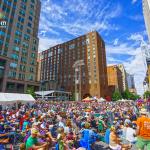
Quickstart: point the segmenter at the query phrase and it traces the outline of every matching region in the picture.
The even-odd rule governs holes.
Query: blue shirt
[[[110,129],[107,129],[105,133],[104,139],[105,141],[105,143],[109,144],[109,139],[110,133]]]

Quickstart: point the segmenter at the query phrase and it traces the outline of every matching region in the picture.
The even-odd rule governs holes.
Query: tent
[[[105,99],[101,97],[101,98],[98,99],[98,102],[105,102],[106,100]]]
[[[89,102],[93,101],[93,99],[89,97],[86,97],[86,98],[81,101],[84,102]]]
[[[0,104],[10,104],[19,102],[26,103],[31,103],[35,102],[35,100],[30,94],[26,94],[14,93],[0,93]]]
[[[135,102],[142,103],[145,101],[143,99],[139,99]]]

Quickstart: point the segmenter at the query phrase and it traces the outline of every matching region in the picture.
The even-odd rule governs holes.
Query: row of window
[[[14,53],[13,52],[10,56],[10,58],[15,59],[13,60],[18,60],[19,59],[19,55]],[[21,62],[26,63],[27,63],[27,58],[25,57],[21,57]],[[31,53],[31,57],[34,58],[35,58],[36,54],[35,53]],[[34,62],[35,61],[31,62],[34,63]]]
[[[19,64],[13,62],[11,63],[10,64],[10,68],[15,69],[17,69],[17,65]],[[21,70],[19,71],[24,71],[25,73],[26,69],[26,66],[24,65],[20,65],[19,69]],[[29,67],[29,72],[33,73],[34,72],[34,68],[33,67]]]
[[[18,79],[23,80],[27,79],[28,80],[33,81],[34,79],[34,75],[28,74],[30,75],[27,75],[19,73],[18,75]],[[10,78],[16,78],[17,77],[17,73],[14,71],[9,71],[8,76]]]

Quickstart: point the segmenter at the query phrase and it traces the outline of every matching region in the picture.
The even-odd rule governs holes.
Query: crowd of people
[[[92,103],[74,102],[59,102],[37,101],[31,106],[28,104],[20,104],[18,109],[8,107],[7,109],[0,111],[0,150],[5,149],[5,144],[12,143],[12,145],[20,143],[19,145],[21,150],[47,150],[51,149],[62,150],[74,150],[79,149],[92,150],[95,143],[99,141],[105,142],[113,150],[122,150],[120,149],[128,150],[132,148],[135,144],[138,150],[143,150],[146,145],[147,150],[150,150],[150,118],[148,117],[148,113],[144,107],[139,111],[135,103],[131,101],[127,102],[96,102]]]

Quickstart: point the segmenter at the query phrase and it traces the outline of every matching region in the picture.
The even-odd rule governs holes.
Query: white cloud
[[[138,41],[142,42],[143,40],[143,36],[141,34],[137,33],[133,34],[127,39],[129,40]]]
[[[136,21],[140,21],[144,19],[142,15],[135,15],[133,16],[129,16],[129,18]]]
[[[87,32],[91,30],[99,30],[103,31],[112,30],[117,30],[120,28],[119,27],[115,25],[110,23],[110,20],[117,17],[121,14],[122,10],[122,6],[118,4],[114,6],[112,2],[108,2],[106,6],[103,0],[100,4],[97,0],[72,0],[70,3],[70,0],[65,0],[63,4],[61,5],[54,3],[56,2],[49,1],[45,1],[43,0],[42,5],[40,21],[40,30],[44,30],[51,33],[55,34],[55,32],[54,28],[59,28],[59,29],[68,33],[75,36],[80,35]]]
[[[118,45],[119,38],[118,40],[118,38],[114,40],[114,46]]]
[[[127,40],[129,40],[133,43],[132,44],[128,44],[128,42],[126,42],[118,44],[118,39],[115,39],[113,43],[110,45],[109,43],[106,47],[107,55],[107,62],[110,64],[115,64],[122,63],[125,65],[126,71],[130,73],[130,74],[134,74],[135,79],[135,83],[138,94],[143,94],[144,91],[143,87],[143,83],[145,76],[147,67],[146,67],[145,63],[145,59],[143,56],[142,51],[140,45],[142,39],[143,41],[143,35],[139,33],[135,34],[133,34],[128,37],[127,36]],[[114,55],[130,55],[130,57],[126,60],[121,59],[123,58],[114,57]],[[117,42],[117,46],[116,44]],[[136,48],[135,46],[136,44]],[[116,45],[113,45],[114,44]]]
[[[139,0],[132,0],[132,4],[134,4]]]
[[[42,38],[40,38],[39,43],[39,52],[41,52],[41,51],[49,49],[49,48],[58,44],[61,44],[63,42],[62,39],[57,39],[53,38],[55,39],[44,37]]]
[[[135,83],[136,88],[138,93],[141,95],[142,95],[144,91],[143,86],[143,82],[145,77],[146,71],[146,66],[144,64],[144,59],[141,51],[139,51],[139,52],[132,61],[124,63],[125,67],[126,67],[126,69],[129,73],[134,75]]]

